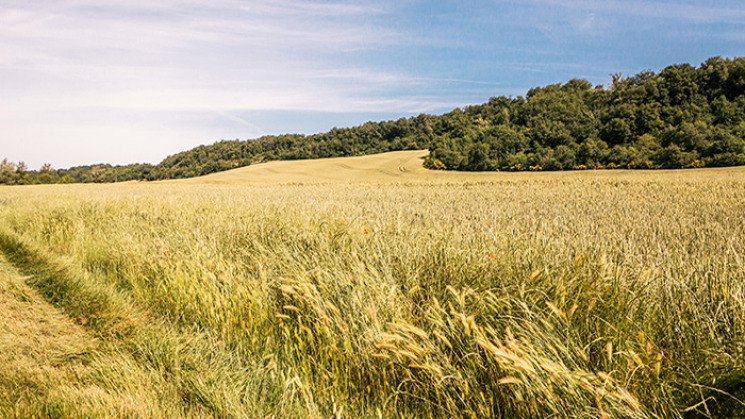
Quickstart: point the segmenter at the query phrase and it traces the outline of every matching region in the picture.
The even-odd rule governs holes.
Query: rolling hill
[[[695,181],[704,181],[712,179],[737,181],[745,176],[745,166],[722,168],[706,168],[691,170],[598,170],[551,172],[467,172],[430,170],[423,167],[424,159],[429,155],[429,150],[408,150],[353,157],[344,157],[308,160],[272,161],[192,178],[161,181],[168,183],[195,184],[286,184],[294,183],[311,184],[336,183],[428,183],[540,179],[551,180],[564,178],[569,179],[616,179],[637,180],[646,178],[653,173],[656,179]]]
[[[197,183],[241,183],[245,182],[256,183],[318,183],[354,181],[382,181],[414,179],[432,175],[432,171],[425,169],[422,164],[423,160],[429,152],[425,150],[416,150],[412,151],[398,151],[364,156],[288,161],[273,161],[211,174],[195,178],[180,180],[178,182]]]

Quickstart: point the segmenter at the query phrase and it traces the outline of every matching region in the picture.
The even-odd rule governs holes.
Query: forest
[[[633,76],[613,75],[609,84],[593,86],[588,80],[575,79],[529,90],[525,96],[491,98],[487,103],[456,109],[443,115],[423,114],[391,121],[369,122],[350,128],[334,128],[327,132],[310,135],[289,134],[246,140],[224,140],[173,155],[156,164],[134,164],[118,166],[102,164],[56,169],[47,164],[38,170],[29,170],[23,162],[0,161],[0,183],[11,184],[110,182],[188,178],[272,160],[288,160],[351,156],[409,149],[430,149],[430,154],[424,162],[429,169],[473,171],[573,170],[596,169],[670,169],[745,165],[745,57],[733,58],[712,57],[697,67],[687,64],[671,65],[659,72],[645,71]]]

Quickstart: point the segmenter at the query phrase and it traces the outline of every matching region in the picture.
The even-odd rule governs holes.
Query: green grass
[[[0,189],[0,248],[39,293],[85,327],[87,333],[130,357],[132,373],[122,375],[123,386],[137,382],[134,374],[147,374],[154,387],[141,392],[149,416],[284,417],[716,417],[745,415],[745,254],[745,182],[742,168],[652,172],[508,173],[429,173],[421,168],[420,152],[402,152],[360,158],[271,163],[188,181],[147,184],[8,187]]]

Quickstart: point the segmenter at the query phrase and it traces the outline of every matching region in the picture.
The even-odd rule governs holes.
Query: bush
[[[705,165],[711,167],[719,167],[740,166],[745,165],[745,154],[739,153],[722,153],[709,158],[705,158]]]

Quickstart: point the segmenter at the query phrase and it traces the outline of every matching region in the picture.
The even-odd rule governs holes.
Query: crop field
[[[4,187],[0,189],[0,417],[30,417],[431,418],[533,417],[616,418],[745,417],[745,168],[668,171],[594,171],[543,173],[477,173],[431,172],[421,168],[423,151],[411,151],[342,159],[268,163],[183,181]]]

